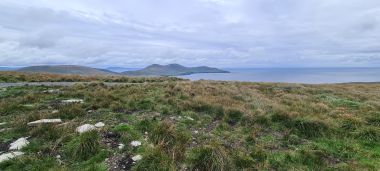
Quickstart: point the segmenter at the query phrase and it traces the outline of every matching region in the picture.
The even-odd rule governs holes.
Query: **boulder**
[[[0,126],[2,126],[6,124],[6,122],[2,122],[1,124],[0,122]]]
[[[20,156],[24,154],[25,153],[21,152],[15,151],[17,152],[13,152],[5,153],[0,155],[0,163],[5,161],[9,160],[18,156]]]
[[[57,123],[62,123],[62,120],[60,119],[40,119],[42,120],[32,121],[34,122],[30,122],[26,125],[32,126],[33,125],[42,124]]]
[[[27,137],[22,137],[10,144],[10,146],[9,150],[21,150],[21,149],[29,144],[29,141],[25,138]]]
[[[82,133],[87,132],[93,130],[97,129],[96,128],[94,125],[90,124],[86,124],[82,125],[76,128],[76,130],[78,133]]]
[[[105,126],[106,125],[102,122],[99,122],[95,124],[95,127],[100,128]]]

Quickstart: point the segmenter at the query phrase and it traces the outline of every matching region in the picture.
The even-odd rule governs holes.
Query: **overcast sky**
[[[380,0],[16,0],[0,0],[0,66],[54,64],[72,64],[99,67],[113,66],[132,67],[141,67],[154,63],[164,64],[177,63],[189,66],[206,65],[217,67],[337,67],[354,66],[362,67],[373,66],[380,67]]]

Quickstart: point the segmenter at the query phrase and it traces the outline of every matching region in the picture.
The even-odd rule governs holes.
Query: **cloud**
[[[187,1],[165,0],[117,0],[110,2],[102,0],[68,0],[64,2],[43,0],[28,1],[24,0],[17,1],[3,0],[0,4],[0,65],[72,64],[96,66],[115,66],[140,67],[154,63],[180,63],[186,65],[207,65],[221,67],[238,67],[331,66],[380,66],[380,1],[374,0],[357,1],[353,0],[311,0],[307,1],[295,0],[237,0],[233,1],[221,0],[191,0]]]

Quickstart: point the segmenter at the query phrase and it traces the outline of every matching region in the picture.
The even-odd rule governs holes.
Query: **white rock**
[[[19,150],[28,145],[29,143],[29,141],[24,137],[22,137],[10,144],[10,146],[9,150]]]
[[[132,160],[136,162],[137,161],[141,160],[142,158],[142,156],[140,155],[136,155],[132,157]]]
[[[186,119],[193,121],[194,121],[194,119],[188,116],[184,116],[187,118]]]
[[[8,153],[7,153],[0,155],[0,163],[11,159],[24,154],[23,152],[10,152]]]
[[[62,103],[67,103],[65,104],[74,103],[83,103],[83,100],[81,99],[69,99],[67,100],[62,100]]]
[[[121,151],[125,146],[124,144],[119,144],[118,147]]]
[[[11,130],[13,128],[2,128],[4,129],[0,129],[0,133],[3,132]]]
[[[77,127],[76,130],[78,133],[82,133],[87,132],[93,130],[97,129],[96,128],[94,125],[90,124],[84,124],[84,125]]]
[[[100,128],[100,127],[104,127],[106,125],[102,122],[99,122],[95,124],[95,127]]]
[[[34,122],[29,122],[27,125],[31,126],[32,125],[42,124],[47,123],[60,123],[63,121],[60,119],[40,119],[42,120],[32,121]]]
[[[139,141],[132,141],[130,144],[131,146],[136,147],[141,145],[141,142]]]
[[[196,134],[200,133],[196,130],[196,131],[193,132]]]
[[[56,110],[54,110],[53,109],[52,114],[58,113],[60,111]]]
[[[0,126],[7,124],[5,123],[7,122],[2,122],[1,124],[0,122]]]

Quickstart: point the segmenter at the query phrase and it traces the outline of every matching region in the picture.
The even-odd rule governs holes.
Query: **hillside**
[[[228,71],[221,70],[216,68],[206,67],[208,66],[194,67],[185,67],[181,65],[177,64],[162,65],[154,64],[153,64],[141,70],[133,71],[129,71],[123,72],[123,74],[135,76],[152,76],[150,75],[157,76],[171,76],[186,75],[198,73],[228,73]]]
[[[118,73],[110,71],[103,69],[99,69],[82,66],[70,65],[45,65],[43,66],[31,66],[22,68],[17,70],[18,71],[24,72],[43,73],[63,74],[67,74],[84,75],[117,75]]]
[[[108,86],[102,83],[80,84],[72,86],[25,86],[0,88],[0,170],[92,170],[96,171],[115,170],[226,170],[379,170],[380,166],[380,96],[379,92],[380,84],[337,84],[315,85],[271,83],[253,83],[206,81],[166,81],[137,84]],[[13,156],[7,160],[6,156]]]

